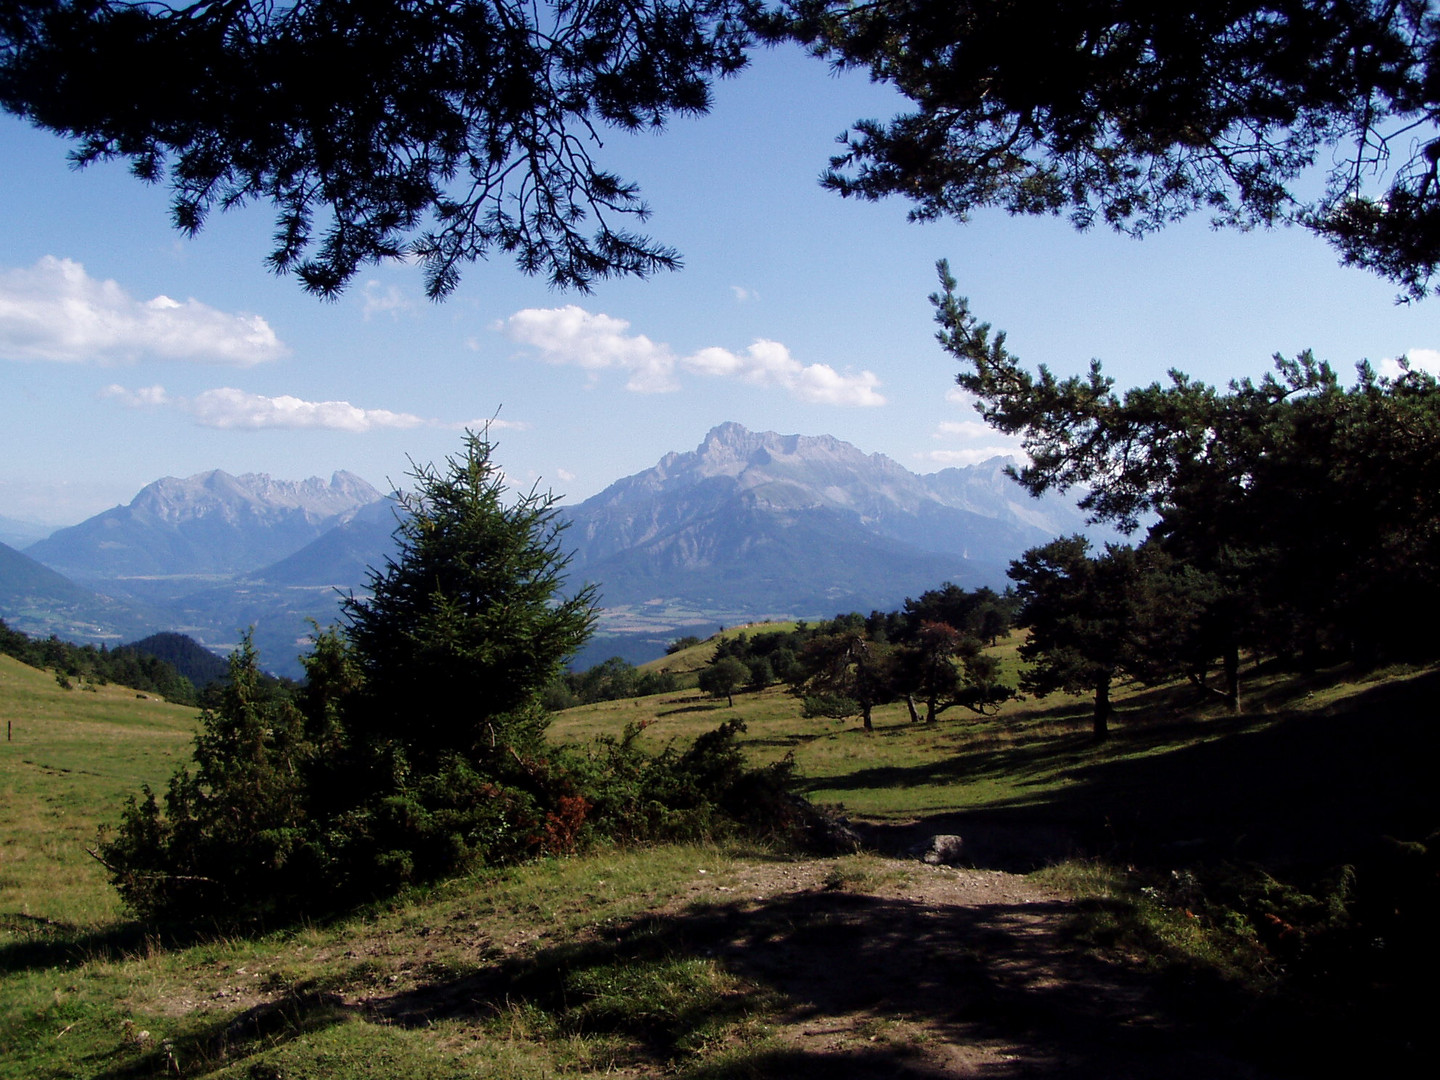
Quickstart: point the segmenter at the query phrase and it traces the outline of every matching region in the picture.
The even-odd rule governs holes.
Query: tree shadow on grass
[[[684,912],[642,917],[597,937],[470,969],[395,993],[347,1001],[315,987],[299,988],[284,999],[199,1030],[174,1051],[192,1064],[186,1075],[203,1076],[347,1019],[420,1030],[441,1023],[479,1029],[517,1008],[548,1017],[550,1032],[619,1042],[622,1068],[706,1078],[824,1076],[852,1080],[886,1077],[926,1080],[943,1076],[1198,1077],[1248,1074],[1220,1032],[1243,1005],[1215,987],[1190,988],[1184,1000],[1172,1000],[1139,971],[1098,961],[1072,950],[1062,930],[1070,907],[1059,900],[1030,903],[939,904],[822,889],[758,899],[694,905]],[[719,1054],[696,1052],[695,1032],[723,1033],[752,1015],[779,1026],[785,1036]],[[150,1074],[157,1060],[152,1056],[106,1074],[103,1080],[125,1080]]]
[[[911,766],[877,767],[809,782],[810,790],[836,791],[963,784],[1004,777],[1022,793],[975,809],[930,815],[915,823],[866,825],[867,838],[879,850],[897,854],[934,833],[958,833],[967,840],[967,855],[979,866],[1026,870],[1065,854],[1102,855],[1127,861],[1176,858],[1251,860],[1273,865],[1351,862],[1385,834],[1411,840],[1428,835],[1440,822],[1440,788],[1433,781],[1433,763],[1440,752],[1440,727],[1433,720],[1439,672],[1362,691],[1324,712],[1284,713],[1117,730],[1108,743],[1094,744],[1081,734],[1054,736],[1031,743],[962,752],[948,759]],[[1007,852],[1007,843],[1028,833],[1055,838],[1031,851]]]
[[[729,707],[721,703],[717,702],[712,704],[691,705],[659,711],[655,713],[656,719],[679,715],[694,713],[708,713],[718,711]]]
[[[8,930],[16,939],[0,946],[0,974],[51,969],[72,969],[91,962],[119,962],[160,949],[183,948],[235,935],[235,928],[172,926],[160,928],[137,921],[118,922],[95,930],[53,920],[30,920],[12,913],[0,914],[0,930]]]

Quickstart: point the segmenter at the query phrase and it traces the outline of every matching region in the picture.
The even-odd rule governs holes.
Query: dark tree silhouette
[[[1089,489],[1079,503],[1097,520],[1109,520],[1130,531],[1151,515],[1150,540],[1203,581],[1204,611],[1190,646],[1222,660],[1232,707],[1238,705],[1239,650],[1369,658],[1440,653],[1440,632],[1428,621],[1406,617],[1440,600],[1440,382],[1405,365],[1395,378],[1381,377],[1363,363],[1353,386],[1343,387],[1332,369],[1306,352],[1293,360],[1276,357],[1276,370],[1257,381],[1240,379],[1223,392],[1172,370],[1168,381],[1119,393],[1094,360],[1086,376],[1060,379],[1043,366],[1031,374],[1005,346],[1005,336],[974,318],[942,263],[942,290],[934,296],[942,345],[963,363],[958,383],[976,395],[985,420],[1003,432],[1021,434],[1031,463],[1014,474],[1033,493],[1079,485]]]
[[[744,66],[750,0],[307,0],[303,3],[230,0],[169,5],[131,0],[14,0],[0,9],[0,105],[76,141],[76,162],[125,157],[142,180],[169,182],[176,227],[193,234],[213,210],[259,201],[277,209],[272,268],[296,273],[308,291],[333,297],[364,264],[408,254],[420,258],[432,298],[452,291],[462,265],[496,251],[513,254],[522,270],[577,289],[609,275],[644,275],[679,265],[677,253],[629,230],[649,213],[636,185],[605,170],[594,158],[604,129],[660,128],[671,115],[706,112],[712,79]]]
[[[1248,227],[1294,221],[1331,240],[1346,260],[1398,282],[1412,297],[1424,296],[1440,258],[1440,12],[1422,0],[952,0],[789,0],[771,32],[792,35],[838,67],[863,68],[910,99],[916,107],[888,122],[861,120],[845,136],[824,183],[843,195],[874,199],[897,193],[915,201],[914,218],[965,217],[974,209],[993,205],[1021,214],[1066,214],[1081,229],[1099,222],[1139,236],[1198,210],[1222,225]],[[1299,194],[1302,176],[1317,167],[1329,169],[1320,195]]]
[[[584,289],[606,275],[644,275],[680,265],[676,251],[629,230],[648,213],[636,185],[605,170],[594,157],[606,129],[660,128],[671,115],[706,112],[712,80],[741,70],[757,37],[797,40],[838,66],[862,68],[915,103],[892,121],[857,121],[824,181],[843,196],[911,198],[914,218],[961,217],[984,205],[1030,214],[1067,214],[1080,228],[1099,222],[1140,235],[1197,210],[1239,228],[1294,221],[1329,239],[1345,258],[1424,296],[1440,258],[1440,15],[1428,0],[586,0],[304,0],[206,0],[174,5],[142,0],[13,0],[0,7],[0,107],[76,140],[76,161],[125,157],[139,178],[171,184],[176,226],[193,233],[214,209],[262,201],[278,211],[272,267],[295,272],[309,291],[334,296],[364,264],[409,253],[422,261],[432,297],[452,291],[464,263],[502,251],[558,286]],[[1303,173],[1329,165],[1328,182],[1316,198],[1296,193]]]

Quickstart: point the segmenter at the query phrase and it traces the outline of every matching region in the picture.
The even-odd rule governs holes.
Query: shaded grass
[[[1440,671],[1402,666],[1373,672],[1342,668],[1303,675],[1267,668],[1246,671],[1246,714],[1232,717],[1185,685],[1123,688],[1111,740],[1097,745],[1089,735],[1089,701],[1062,697],[1007,704],[993,720],[949,715],[933,726],[911,724],[899,706],[878,710],[873,735],[853,724],[800,720],[797,706],[775,690],[737,697],[735,710],[689,711],[669,699],[654,710],[669,738],[718,715],[738,715],[750,725],[744,744],[756,761],[793,754],[807,795],[857,816],[871,845],[897,854],[932,833],[960,833],[972,864],[1018,870],[1050,867],[1048,881],[1080,899],[1067,921],[1074,949],[1142,966],[1168,987],[1172,1003],[1232,1032],[1251,1057],[1274,1069],[1411,1071],[1428,1053],[1434,995],[1416,992],[1440,958],[1440,936],[1433,920],[1440,841],[1440,788],[1433,781],[1433,763],[1440,755],[1440,727],[1434,721]]]
[[[475,1068],[523,1077],[686,1059],[743,1039],[764,995],[711,960],[686,953],[652,933],[647,910],[683,897],[703,870],[720,881],[733,872],[734,855],[713,848],[669,848],[650,852],[608,852],[477,875],[409,894],[326,925],[301,926],[247,937],[219,936],[186,944],[143,939],[130,951],[72,953],[67,963],[41,967],[16,962],[24,953],[11,945],[0,952],[0,1077],[473,1075]]]
[[[1345,855],[1385,831],[1422,838],[1440,821],[1440,801],[1425,765],[1440,749],[1440,728],[1431,722],[1440,673],[1403,668],[1364,676],[1342,669],[1301,677],[1274,671],[1248,672],[1248,713],[1234,718],[1184,684],[1155,688],[1127,686],[1117,692],[1112,738],[1097,745],[1090,736],[1089,702],[1063,696],[1007,703],[995,717],[978,718],[952,711],[932,725],[911,723],[902,704],[876,709],[874,733],[865,733],[856,722],[801,718],[799,703],[779,688],[735,695],[735,706],[684,692],[582,707],[557,716],[551,737],[566,739],[618,734],[626,723],[645,723],[640,742],[651,749],[688,740],[732,717],[747,724],[741,745],[756,764],[792,757],[804,795],[899,833],[907,822],[934,821],[955,832],[966,819],[1019,826],[1040,822],[1061,826],[1086,851],[1130,859],[1159,851],[1188,851],[1190,856],[1308,860]]]

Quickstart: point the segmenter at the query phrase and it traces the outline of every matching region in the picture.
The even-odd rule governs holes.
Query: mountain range
[[[1086,530],[1083,514],[1062,498],[1031,499],[1005,473],[1005,458],[922,476],[830,436],[779,435],[728,423],[712,429],[694,451],[674,453],[560,514],[570,523],[562,542],[573,549],[570,581],[599,583],[603,609],[597,638],[576,661],[580,667],[617,653],[635,661],[657,655],[676,634],[770,617],[820,617],[850,610],[887,609],[947,580],[968,587],[1004,587],[1006,566],[1025,549],[1062,534]],[[29,546],[23,553],[0,547],[0,614],[19,629],[87,640],[118,640],[154,630],[182,631],[215,648],[229,648],[247,625],[271,670],[296,675],[311,620],[332,622],[342,595],[364,592],[369,570],[393,554],[397,504],[350,472],[296,482],[214,471],[183,479],[167,478],[148,485],[131,501]]]
[[[729,422],[712,429],[694,452],[667,454],[655,467],[621,480],[566,513],[571,525],[565,541],[576,549],[572,572],[599,583],[609,622],[621,615],[638,616],[647,608],[732,612],[732,619],[807,616],[898,605],[903,599],[949,579],[966,587],[1004,585],[1006,565],[1023,550],[1059,534],[1085,527],[1081,514],[1062,500],[1032,501],[1004,473],[1003,460],[919,477],[884,455],[866,453],[834,437],[757,433]]]
[[[231,576],[256,570],[276,560],[277,553],[294,552],[349,518],[354,512],[381,499],[381,493],[354,474],[337,471],[328,483],[315,477],[300,482],[276,480],[262,473],[233,476],[218,469],[183,479],[168,477],[147,485],[128,505],[116,507],[53,534],[25,550],[32,557],[80,582],[192,576]]]

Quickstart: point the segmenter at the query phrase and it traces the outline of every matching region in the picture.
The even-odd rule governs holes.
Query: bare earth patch
[[[1214,1036],[1169,1013],[1151,977],[1121,962],[1099,960],[1070,946],[1064,934],[1068,901],[1018,875],[992,870],[957,869],[911,861],[869,860],[749,864],[730,881],[695,885],[691,903],[715,904],[715,952],[731,970],[777,989],[794,1003],[775,1025],[775,1036],[786,1048],[766,1074],[841,1077],[1015,1077],[1053,1074],[1068,1077],[1260,1077],[1262,1072],[1214,1051]]]
[[[699,852],[692,878],[676,897],[636,917],[567,934],[541,920],[492,941],[459,911],[443,924],[393,927],[351,942],[330,985],[289,985],[256,969],[224,970],[170,998],[170,1012],[228,1013],[223,1039],[262,1035],[280,1014],[308,1008],[436,1034],[445,1043],[500,1036],[545,1045],[547,1035],[501,1035],[494,1024],[518,1002],[532,1001],[553,1012],[564,1004],[567,972],[616,970],[681,957],[715,964],[733,982],[734,1016],[751,1015],[745,1036],[730,1035],[744,1062],[717,1065],[714,1044],[700,1057],[676,1056],[673,1033],[661,1039],[639,1022],[616,1030],[628,1048],[602,1064],[572,1062],[565,1074],[710,1077],[823,1077],[838,1080],[1061,1076],[1081,1080],[1263,1078],[1266,1073],[1225,1051],[1226,1037],[1186,1011],[1185,995],[1120,957],[1103,958],[1072,943],[1065,930],[1075,910],[1067,899],[1017,874],[868,856],[804,860],[718,857],[708,866]]]

